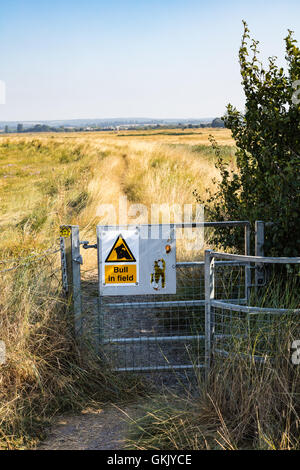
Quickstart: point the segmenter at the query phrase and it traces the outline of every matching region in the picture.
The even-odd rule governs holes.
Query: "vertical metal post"
[[[102,343],[103,339],[103,314],[104,316],[102,297],[101,293],[100,284],[102,281],[101,263],[100,265],[101,258],[100,253],[101,248],[100,229],[97,225],[97,255],[98,277],[98,304],[97,319],[98,323],[97,334],[97,344],[96,349],[98,353],[99,356],[100,352],[100,344]]]
[[[81,332],[82,326],[82,314],[81,293],[80,270],[80,264],[82,264],[82,258],[80,254],[79,231],[79,226],[61,226],[60,231],[61,255],[61,259],[63,283],[64,290],[73,308],[74,320],[74,328],[76,337],[78,337]]]
[[[64,294],[66,297],[68,294],[68,289],[69,291],[68,284],[68,277],[67,268],[66,249],[65,240],[64,236],[60,236],[60,242],[61,260],[61,264],[62,282],[62,286]]]
[[[214,329],[214,325],[211,305],[211,301],[214,297],[214,259],[211,254],[211,250],[205,250],[205,358],[206,376],[207,378],[210,368],[211,364],[212,352],[212,344]]]
[[[264,256],[264,221],[256,221],[255,224],[255,256]],[[263,264],[258,262],[255,266],[255,285],[258,286],[263,284],[264,282],[264,277]]]
[[[72,226],[68,225],[62,225],[60,228],[60,237],[61,259],[61,264],[63,285],[63,289],[68,298],[71,299],[72,293],[72,263],[71,240]]]
[[[74,320],[75,336],[77,337],[81,334],[82,330],[82,312],[81,289],[81,285],[80,266],[82,263],[82,257],[80,254],[79,226],[72,226],[71,239],[72,266],[72,292],[74,315]]]
[[[251,271],[250,264],[245,265],[245,294],[247,305],[249,300],[250,295],[251,275]],[[250,238],[251,230],[249,222],[245,227],[245,255],[250,255]]]

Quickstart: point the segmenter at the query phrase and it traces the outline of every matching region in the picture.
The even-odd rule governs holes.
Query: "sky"
[[[284,39],[288,29],[292,29],[300,43],[300,0],[222,0],[122,0],[50,0],[0,0],[0,80],[6,82],[6,104],[0,104],[0,120],[40,120],[136,117],[163,118],[200,118],[221,116],[229,102],[242,110],[244,101],[238,62],[238,51],[241,40],[243,18],[247,21],[253,37],[259,40],[263,59],[276,55],[280,64],[284,63]]]

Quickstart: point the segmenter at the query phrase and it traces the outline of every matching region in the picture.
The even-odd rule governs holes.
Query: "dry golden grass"
[[[211,368],[206,381],[198,368],[194,369],[193,376],[189,375],[190,385],[181,388],[180,393],[167,391],[143,404],[143,412],[138,420],[132,420],[130,436],[128,447],[132,449],[149,450],[149,449],[162,450],[168,449],[215,450],[300,450],[300,366],[291,362],[291,344],[300,336],[299,315],[290,313],[283,316],[277,315],[260,317],[256,325],[248,318],[248,327],[241,327],[237,316],[230,317],[230,323],[236,321],[231,346],[224,344],[224,350],[232,352],[228,356],[215,353]],[[277,276],[269,280],[268,287],[264,293],[252,293],[252,305],[279,307],[285,306],[293,310],[299,306],[299,281],[291,274],[281,279]],[[257,362],[253,359],[256,355],[264,358],[266,362]]]
[[[205,189],[212,189],[212,179],[219,177],[214,166],[215,157],[209,145],[208,135],[212,134],[227,146],[223,147],[225,156],[234,164],[234,149],[230,131],[222,129],[202,129],[189,132],[185,131],[182,135],[157,135],[153,132],[148,132],[145,138],[143,132],[127,133],[90,133],[78,133],[27,135],[14,135],[0,138],[0,224],[2,231],[0,246],[6,251],[13,253],[32,247],[44,246],[50,243],[57,237],[59,224],[71,223],[80,225],[82,237],[94,237],[96,223],[118,223],[119,196],[127,196],[129,203],[142,203],[147,206],[149,217],[151,204],[176,203],[184,204],[196,202],[192,193],[195,188],[205,199]],[[101,216],[101,204],[113,204],[118,220],[110,220]],[[147,222],[144,217],[140,222]]]
[[[231,133],[228,129],[218,128],[204,128],[202,129],[187,129],[183,130],[179,129],[158,129],[147,131],[119,131],[114,133],[114,134],[118,140],[124,139],[139,140],[147,142],[154,140],[159,143],[178,144],[182,143],[192,145],[209,145],[208,135],[213,135],[219,143],[221,145],[234,145],[234,141],[232,138]]]
[[[59,254],[48,255],[40,260],[33,257],[53,245],[57,248],[60,224],[79,224],[82,239],[94,240],[96,223],[105,222],[100,213],[101,204],[112,204],[118,213],[119,196],[127,196],[129,203],[144,203],[149,209],[152,203],[178,202],[183,203],[193,202],[192,190],[197,188],[198,192],[211,185],[211,176],[217,176],[214,167],[214,157],[209,148],[208,129],[191,135],[155,135],[151,133],[144,137],[139,134],[123,137],[114,133],[79,133],[28,135],[24,134],[0,138],[0,223],[1,231],[0,246],[1,252],[0,275],[0,340],[5,340],[7,352],[6,364],[1,365],[0,448],[26,448],[34,445],[44,433],[45,426],[57,412],[78,409],[89,400],[105,400],[109,397],[125,397],[136,392],[138,385],[135,381],[128,386],[110,374],[106,376],[93,357],[83,362],[72,336],[72,327],[65,303],[60,296],[60,281]],[[84,269],[96,265],[95,253],[90,249],[84,255]],[[212,131],[226,144],[233,144],[228,131]],[[231,147],[224,149],[227,158],[232,158]],[[2,271],[14,266],[16,270]],[[20,257],[21,261],[11,261]]]
[[[234,143],[229,131],[221,129],[186,130],[178,133],[174,130],[164,131],[104,133],[28,134],[0,137],[0,196],[1,260],[8,259],[8,263],[0,263],[0,271],[13,265],[19,269],[0,274],[0,340],[5,340],[7,351],[7,363],[1,366],[0,387],[0,448],[27,448],[34,445],[44,434],[46,425],[57,412],[79,409],[88,402],[124,398],[135,394],[141,389],[136,381],[127,383],[102,369],[92,355],[84,355],[84,362],[73,337],[67,306],[60,296],[60,273],[55,271],[59,266],[59,254],[49,255],[36,262],[30,258],[20,262],[11,262],[12,258],[30,256],[58,243],[59,224],[79,224],[82,239],[95,240],[95,224],[107,222],[114,223],[101,215],[102,204],[111,204],[118,214],[119,196],[127,197],[130,204],[142,203],[149,209],[153,203],[195,203],[192,193],[194,189],[205,199],[205,190],[214,188],[211,180],[219,176],[214,166],[215,157],[209,145],[208,135],[212,133],[222,148],[223,156],[234,167]],[[159,399],[158,406],[153,402],[149,406],[150,411],[134,430],[137,445],[141,448],[192,448],[299,448],[299,396],[295,388],[299,383],[299,376],[290,380],[289,367],[270,375],[270,369],[256,370],[240,362],[222,361],[219,368],[212,373],[208,389],[199,381],[200,400],[182,397]],[[84,268],[96,265],[94,249],[84,253]],[[188,258],[183,246],[181,255]]]
[[[271,368],[269,364],[261,366],[239,357],[230,357],[216,362],[208,381],[204,382],[203,377],[195,370],[196,379],[192,384],[194,396],[184,391],[179,394],[166,393],[164,396],[150,397],[148,403],[143,405],[143,415],[139,420],[132,420],[128,448],[142,450],[293,450],[300,450],[299,429],[299,387],[300,379],[298,370],[289,366],[283,360]]]
[[[157,135],[153,132],[148,132],[147,137],[141,132],[136,131],[134,136],[127,131],[128,136],[119,133],[77,133],[29,135],[12,135],[9,139],[1,136],[0,175],[1,215],[0,224],[7,234],[6,241],[14,237],[15,230],[13,227],[38,206],[47,209],[47,219],[60,223],[77,223],[82,227],[93,227],[101,221],[97,215],[97,207],[102,203],[117,205],[119,196],[126,194],[131,202],[141,202],[149,207],[152,203],[177,202],[186,203],[195,202],[192,193],[194,188],[200,189],[200,193],[211,186],[212,178],[218,176],[214,167],[214,156],[209,147],[208,134],[213,134],[222,145],[233,146],[230,131],[221,129],[202,129],[181,135]],[[82,191],[87,191],[89,199],[88,204],[79,212],[67,210],[68,199],[73,191],[73,195]],[[8,231],[9,225],[12,230]]]

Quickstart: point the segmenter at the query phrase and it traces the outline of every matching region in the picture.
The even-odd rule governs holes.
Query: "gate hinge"
[[[73,258],[73,261],[78,263],[82,265],[83,263],[83,259],[81,255],[79,255],[75,258]]]

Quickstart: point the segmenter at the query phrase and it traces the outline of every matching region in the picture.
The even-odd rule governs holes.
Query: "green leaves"
[[[246,99],[246,110],[244,114],[229,104],[223,119],[226,127],[231,130],[237,146],[237,172],[231,172],[221,158],[217,143],[212,140],[212,145],[218,157],[217,166],[221,173],[221,179],[215,195],[211,196],[206,209],[207,216],[211,219],[249,219],[253,224],[256,219],[275,222],[266,232],[265,253],[282,256],[292,256],[299,255],[300,249],[298,232],[300,232],[300,106],[293,103],[293,83],[300,78],[300,50],[291,30],[285,39],[286,57],[288,68],[286,74],[283,68],[277,66],[275,57],[270,57],[265,71],[259,60],[258,41],[253,40],[249,46],[250,35],[247,24],[243,21],[244,29],[239,55],[242,81]],[[241,239],[230,234],[227,238],[223,234],[220,241],[227,248],[241,248]]]

